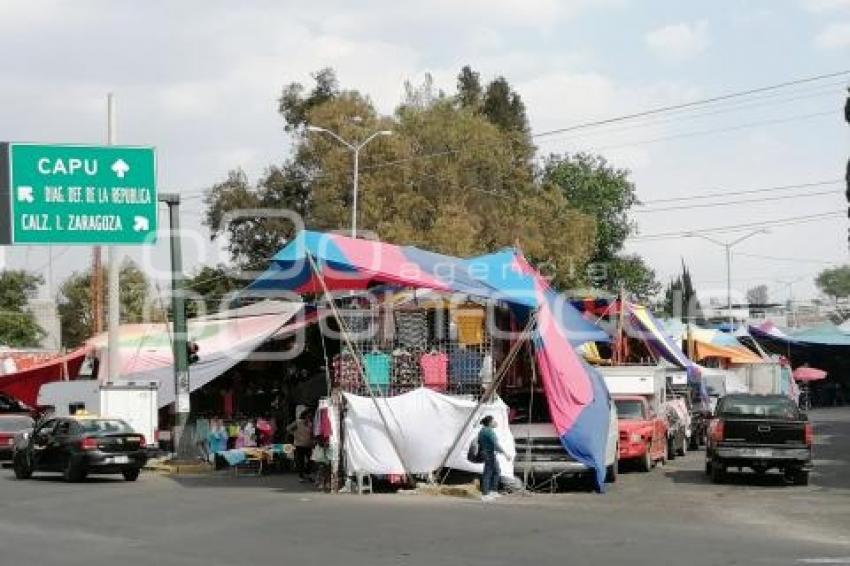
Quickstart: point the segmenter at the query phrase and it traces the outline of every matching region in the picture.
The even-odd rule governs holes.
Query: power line
[[[756,198],[728,201],[713,203],[706,203],[665,207],[650,209],[639,209],[632,211],[636,213],[652,213],[672,211],[730,206],[755,203],[764,204],[768,204],[775,201],[818,196],[840,194],[842,191],[831,190],[811,193],[807,193],[787,195],[770,197],[769,199],[761,198]]]
[[[734,255],[759,259],[765,259],[775,261],[800,263],[804,263],[826,265],[836,265],[841,262],[814,259],[787,257],[765,255],[742,252],[734,252]]]
[[[683,231],[649,234],[642,236],[634,236],[629,238],[630,242],[650,241],[688,236],[692,234],[707,233],[734,232],[754,228],[789,225],[805,223],[830,218],[835,218],[844,217],[845,213],[832,211],[821,213],[756,222],[714,227],[696,228]]]
[[[623,121],[710,104],[760,93],[836,77],[844,76],[850,74],[850,70],[807,77],[752,89],[744,90],[678,104],[660,107],[639,112],[605,119],[587,122],[563,128],[556,129],[535,134],[531,137],[537,138],[541,137]]]
[[[776,192],[798,188],[804,188],[836,184],[844,183],[844,179],[837,178],[836,179],[795,184],[774,186],[762,188],[742,190],[738,189],[718,190],[711,192],[696,195],[658,199],[647,201],[642,201],[641,205],[651,205],[661,203],[707,199],[720,196],[725,196],[762,193],[767,192]]]

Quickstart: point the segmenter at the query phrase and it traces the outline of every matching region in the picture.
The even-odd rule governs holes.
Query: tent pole
[[[366,385],[371,399],[378,412],[391,444],[399,459],[408,482],[412,483],[412,477],[402,455],[399,447],[390,429],[386,418],[371,388],[368,384],[364,370],[358,355],[353,355],[358,372]],[[316,264],[312,254],[306,253],[308,260],[322,287],[326,300],[329,304],[336,320],[340,327],[341,334],[348,348],[353,354],[356,350],[350,338],[347,327],[339,315],[339,313],[324,279]],[[342,437],[339,441],[343,442]]]
[[[531,383],[529,404],[528,413],[528,425],[526,439],[526,465],[524,471],[524,475],[523,479],[524,489],[528,490],[529,470],[529,463],[531,462],[532,446],[531,428],[534,396],[537,378],[536,369],[536,362],[534,355],[533,347],[529,347],[529,353],[531,364],[532,379]]]
[[[507,369],[514,360],[519,350],[529,338],[531,329],[537,319],[538,310],[535,310],[528,322],[519,339],[512,346],[496,375],[491,383],[481,396],[476,406],[469,415],[457,435],[450,448],[442,460],[438,469],[444,468],[450,456],[457,448],[465,432],[473,420],[480,410],[481,406],[490,398],[495,390],[500,384],[506,373]]]

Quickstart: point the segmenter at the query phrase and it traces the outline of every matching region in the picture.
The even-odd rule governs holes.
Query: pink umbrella
[[[827,376],[827,372],[816,368],[802,366],[793,371],[793,376],[795,380],[803,382],[809,382],[821,380]]]

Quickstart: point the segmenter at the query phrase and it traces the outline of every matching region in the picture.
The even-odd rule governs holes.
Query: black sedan
[[[128,481],[135,481],[147,460],[144,437],[131,429],[124,421],[116,419],[80,416],[49,419],[37,425],[32,434],[24,438],[19,435],[13,458],[13,468],[17,479],[28,479],[35,471],[60,472],[68,482],[82,481],[89,474],[121,474]]]

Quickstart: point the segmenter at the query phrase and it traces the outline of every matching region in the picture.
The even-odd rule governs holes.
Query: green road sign
[[[1,143],[0,148],[0,244],[42,244],[46,245],[89,244],[118,245],[151,244],[155,241],[157,226],[156,166],[154,149],[149,147],[64,145],[46,145],[22,143]]]

